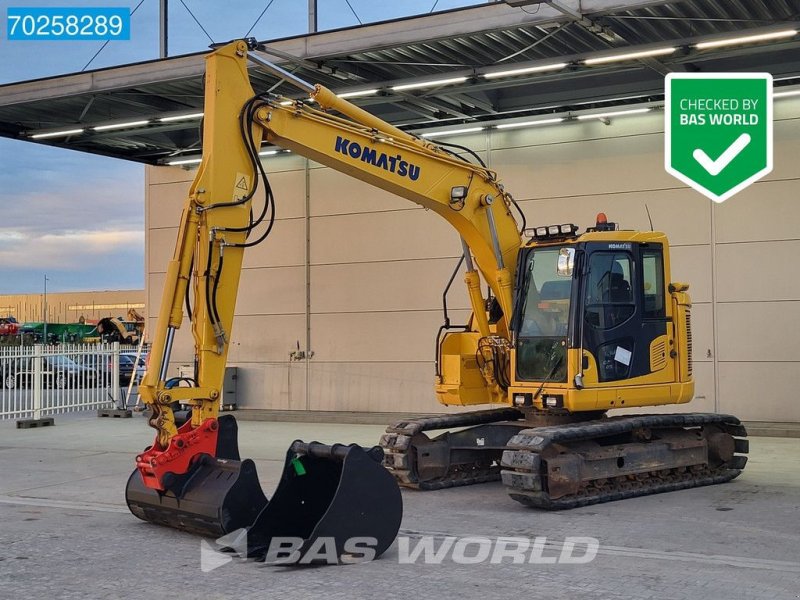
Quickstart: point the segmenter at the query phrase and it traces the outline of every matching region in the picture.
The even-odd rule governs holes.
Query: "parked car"
[[[65,355],[42,356],[42,387],[50,387],[59,389],[85,387],[92,387],[96,385],[97,376],[94,370],[78,363]],[[21,387],[31,387],[33,383],[35,366],[33,357],[25,357],[16,359],[5,364],[2,374],[1,386],[10,389]]]
[[[0,335],[17,335],[20,331],[20,325],[18,321],[12,316],[6,317],[0,317]]]
[[[146,372],[147,358],[147,354],[144,353],[139,356],[138,362],[135,367],[136,375],[135,381],[137,384],[141,382]],[[130,359],[132,363],[136,361],[136,351],[126,351],[120,353],[120,358],[125,357]]]
[[[12,377],[8,378],[15,373],[16,369],[14,365],[14,358],[9,360],[0,360],[0,389],[9,387],[12,389],[16,387],[16,379]],[[9,386],[7,383],[7,377],[8,381]]]
[[[108,385],[112,382],[113,366],[113,356],[106,354],[84,354],[76,357],[76,361],[82,365],[93,370],[96,373],[99,380],[103,385]],[[135,368],[135,353],[132,357],[125,353],[120,353],[119,367],[120,371],[119,381],[120,385],[127,385],[130,381]]]

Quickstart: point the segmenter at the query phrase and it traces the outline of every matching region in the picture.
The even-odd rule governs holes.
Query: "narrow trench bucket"
[[[216,539],[247,528],[248,556],[264,560],[275,546],[292,539],[295,562],[306,562],[306,558],[323,555],[331,562],[352,562],[353,555],[365,560],[379,557],[395,540],[402,517],[402,501],[398,484],[382,465],[383,451],[377,446],[368,450],[356,445],[328,445],[295,441],[287,452],[283,473],[272,500],[268,501],[260,485],[253,460],[239,458],[236,421],[231,415],[220,416],[216,458],[204,455],[187,475],[176,477],[169,491],[161,493],[145,486],[138,471],[134,470],[126,485],[126,502],[134,515],[145,521]],[[281,558],[281,565],[293,562]]]
[[[396,481],[382,465],[383,451],[377,446],[367,450],[355,444],[329,446],[315,442],[307,443],[297,440],[289,448],[280,482],[274,495],[248,532],[248,555],[278,564],[329,562],[355,562],[377,558],[392,544],[399,530],[403,511],[401,494]],[[289,539],[297,541],[289,557],[274,554],[275,550]]]

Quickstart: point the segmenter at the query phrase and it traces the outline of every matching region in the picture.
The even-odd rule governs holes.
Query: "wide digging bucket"
[[[348,562],[377,558],[392,544],[398,532],[402,517],[402,498],[396,481],[382,465],[383,451],[377,446],[367,450],[357,445],[328,445],[295,441],[288,451],[284,469],[276,492],[248,532],[249,554],[269,562],[286,563]],[[274,551],[280,547],[293,549],[283,555]]]
[[[203,454],[188,475],[172,476],[169,491],[161,493],[145,486],[137,469],[129,477],[126,489],[126,500],[129,508],[134,515],[146,521],[175,528],[207,537],[217,538],[240,529],[251,526],[267,504],[267,499],[260,486],[253,460],[240,460],[238,449],[238,430],[235,419],[229,415],[218,417],[219,424],[216,458]]]

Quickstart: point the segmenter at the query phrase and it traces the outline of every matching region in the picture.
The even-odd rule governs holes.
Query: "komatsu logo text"
[[[413,181],[418,180],[420,173],[420,167],[402,159],[401,154],[390,155],[376,150],[367,146],[363,146],[337,135],[335,150],[354,159],[359,159],[363,162],[367,163],[403,177],[407,177]]]

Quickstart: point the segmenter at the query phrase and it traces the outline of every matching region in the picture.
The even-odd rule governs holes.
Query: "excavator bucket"
[[[240,460],[238,448],[238,429],[235,419],[228,414],[218,418],[218,435],[216,458],[204,454],[187,475],[170,477],[173,481],[168,492],[159,492],[144,485],[138,470],[133,470],[126,487],[126,501],[131,512],[142,520],[171,527],[207,537],[217,538],[242,528],[249,527],[267,504],[267,499],[260,486],[255,465],[251,459]]]
[[[288,543],[300,563],[306,557],[324,556],[328,562],[347,562],[352,555],[365,560],[379,557],[394,542],[402,517],[402,498],[395,480],[382,465],[383,451],[378,447],[366,450],[357,445],[328,445],[295,441],[288,450],[283,472],[272,500],[268,501],[260,486],[253,461],[239,459],[236,421],[231,415],[220,416],[216,458],[204,455],[187,475],[174,477],[168,492],[159,492],[145,486],[138,471],[131,473],[126,488],[126,500],[131,513],[143,520],[215,539],[247,528],[248,556],[269,560],[269,551]],[[285,557],[274,556],[286,563]]]
[[[399,530],[403,510],[400,490],[394,479],[382,465],[383,450],[377,446],[367,450],[357,445],[326,445],[315,442],[307,443],[297,440],[289,449],[280,482],[274,495],[248,532],[249,554],[258,558],[282,563],[350,562],[377,558],[392,544]],[[280,556],[273,551],[283,544],[293,548],[287,556]]]
[[[161,493],[145,486],[137,469],[129,477],[126,489],[126,501],[131,512],[142,520],[171,527],[210,538],[217,538],[250,525],[266,504],[267,500],[260,486],[253,461],[248,459],[240,461],[213,458],[205,456],[199,462],[186,484],[178,492],[170,491]]]

